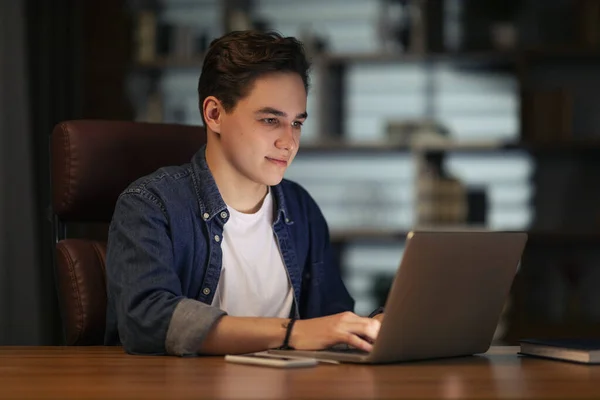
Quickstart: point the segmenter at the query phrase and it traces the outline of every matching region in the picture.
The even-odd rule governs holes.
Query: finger
[[[359,335],[360,338],[370,343],[370,344],[374,344],[375,340],[370,339],[370,338]]]
[[[380,328],[381,324],[378,320],[363,318],[362,320],[346,323],[342,328],[343,330],[348,331],[362,337],[366,340],[372,342],[377,338]]]
[[[371,352],[373,347],[370,343],[356,335],[350,332],[346,332],[348,333],[344,335],[344,339],[343,342],[353,347],[367,352]]]

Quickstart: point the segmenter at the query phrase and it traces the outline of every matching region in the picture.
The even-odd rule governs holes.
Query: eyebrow
[[[283,117],[287,117],[287,113],[272,107],[264,107],[257,111],[256,114],[271,114],[277,116]],[[306,119],[308,115],[306,111],[296,115],[296,119]]]

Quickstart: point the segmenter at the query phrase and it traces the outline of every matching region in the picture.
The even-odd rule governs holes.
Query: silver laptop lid
[[[509,293],[528,235],[522,232],[470,231],[415,231],[408,234],[402,260],[388,295],[385,311],[385,319],[370,358],[377,362],[388,362],[468,355],[488,351],[502,310]]]

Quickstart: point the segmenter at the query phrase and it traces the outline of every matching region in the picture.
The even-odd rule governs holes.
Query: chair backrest
[[[67,238],[66,224],[109,223],[119,194],[133,181],[164,166],[184,164],[190,162],[194,154],[206,141],[205,129],[200,127],[171,124],[159,124],[123,121],[78,120],[62,122],[55,126],[51,137],[52,207],[54,223],[55,255],[54,265],[59,303],[67,345],[102,345],[105,328],[107,295],[106,290],[105,265],[106,242],[87,238]]]

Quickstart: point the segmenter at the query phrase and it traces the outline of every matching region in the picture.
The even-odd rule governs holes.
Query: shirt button
[[[203,294],[205,295],[209,295],[211,291],[210,290],[209,288],[204,288],[203,290]]]
[[[215,234],[214,239],[216,242],[220,242],[220,238],[217,234],[216,236]]]
[[[290,221],[289,218],[286,218],[285,221],[287,223],[291,222]]]
[[[226,219],[228,215],[227,212],[224,211],[220,213],[220,215],[222,219]]]
[[[208,213],[204,213],[203,216],[204,220],[205,220],[209,219],[210,215]]]

